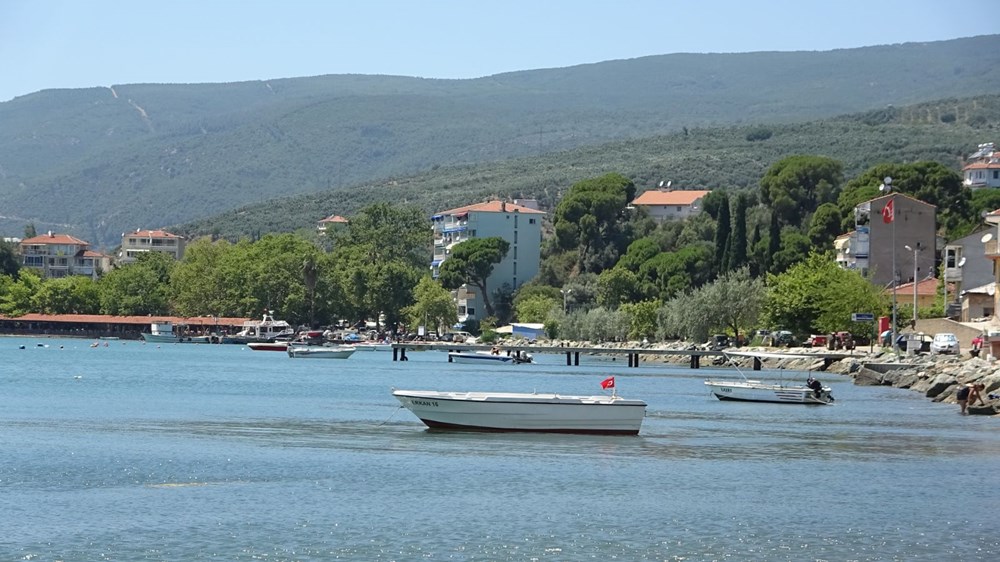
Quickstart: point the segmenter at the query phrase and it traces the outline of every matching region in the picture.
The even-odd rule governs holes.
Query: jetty
[[[565,354],[567,366],[580,366],[580,356],[626,356],[630,368],[638,367],[640,363],[640,356],[678,357],[687,356],[690,369],[699,369],[702,357],[722,357],[727,355],[726,350],[711,350],[694,348],[688,349],[664,349],[641,347],[582,347],[559,345],[514,345],[502,344],[502,353],[515,357],[525,353],[538,353]],[[433,342],[398,342],[392,344],[393,361],[407,361],[407,351],[425,351],[432,350],[449,352],[468,351],[490,351],[494,344],[464,344]],[[818,361],[822,360],[825,368],[834,362],[853,355],[848,352],[818,352],[808,354]],[[762,362],[760,357],[753,357],[753,370],[761,370]],[[788,354],[788,358],[802,358],[802,353]],[[776,357],[782,354],[768,353],[768,357]]]

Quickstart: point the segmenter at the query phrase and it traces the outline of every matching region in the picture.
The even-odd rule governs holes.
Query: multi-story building
[[[995,150],[994,143],[983,143],[978,146],[978,150],[967,158],[963,168],[964,184],[973,189],[986,188],[1000,188],[1000,153]]]
[[[701,208],[701,201],[711,191],[701,190],[678,190],[652,189],[644,192],[630,203],[633,207],[646,209],[651,217],[659,223],[669,220],[686,218],[698,213]]]
[[[175,261],[183,258],[185,246],[185,238],[162,230],[144,230],[138,229],[133,232],[123,233],[121,245],[117,258],[118,264],[127,264],[135,262],[139,254],[150,252],[160,252],[170,255]]]
[[[440,265],[445,261],[454,246],[464,241],[476,238],[500,237],[511,245],[505,258],[495,266],[486,284],[488,290],[492,292],[502,288],[506,283],[513,291],[535,276],[539,270],[543,211],[539,210],[535,201],[508,202],[496,200],[441,212],[431,217],[434,234],[434,245],[431,269],[433,278],[438,278]],[[460,322],[472,319],[482,320],[487,315],[477,288],[464,285],[455,292]]]
[[[37,236],[22,240],[19,245],[22,266],[37,271],[44,278],[59,278],[75,275],[88,276],[95,279],[110,268],[110,257],[99,252],[90,250],[89,243],[66,234],[55,234],[49,232],[44,235]]]
[[[844,267],[857,270],[874,284],[888,287],[934,275],[936,259],[936,207],[903,194],[892,193],[864,202],[855,207],[855,231],[837,238],[835,243],[838,255],[837,261]]]

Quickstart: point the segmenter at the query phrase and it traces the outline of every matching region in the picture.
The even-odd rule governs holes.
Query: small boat
[[[286,352],[292,346],[302,347],[305,346],[320,346],[326,341],[322,331],[311,330],[301,333],[293,339],[280,338],[274,341],[254,342],[250,342],[246,344],[249,349],[256,351],[277,351]]]
[[[445,392],[422,390],[394,390],[391,394],[431,429],[441,429],[475,431],[495,431],[630,435],[638,434],[645,414],[646,402],[639,400],[622,398],[616,395],[580,396],[534,393],[474,392]]]
[[[278,341],[274,342],[251,342],[246,344],[249,349],[256,351],[277,351],[284,352],[288,350],[289,345],[289,341]]]
[[[296,358],[315,358],[338,359],[346,359],[356,352],[355,346],[337,345],[325,345],[323,346],[289,346],[287,350],[289,357]]]
[[[448,352],[449,362],[461,363],[498,364],[512,364],[529,363],[533,362],[533,357],[529,354],[522,352],[516,352],[511,354],[501,353],[498,349],[494,348],[495,350],[487,351]]]
[[[179,341],[177,334],[173,330],[173,326],[171,322],[167,321],[161,322],[153,322],[150,326],[150,331],[141,333],[141,337],[145,342],[152,343],[175,343]]]
[[[712,395],[720,400],[794,404],[830,404],[834,402],[831,389],[810,376],[806,383],[765,382],[747,379],[742,370],[733,363],[743,379],[737,380],[706,380],[704,384],[708,386]],[[730,353],[725,356],[737,355],[760,358],[765,357],[796,358],[813,358],[809,355],[799,355],[756,353]]]
[[[294,328],[287,322],[283,320],[274,320],[273,311],[268,311],[263,314],[262,321],[246,321],[239,332],[225,339],[223,343],[235,343],[268,342],[284,339],[291,339],[295,334]]]
[[[352,345],[359,351],[392,351],[392,344],[386,343],[369,343],[357,343]]]

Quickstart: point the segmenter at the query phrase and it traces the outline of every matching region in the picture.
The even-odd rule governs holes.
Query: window
[[[516,261],[512,263],[513,267],[513,274],[516,275],[517,271],[517,265]]]
[[[994,170],[993,173],[993,179],[1000,179],[1000,170]]]
[[[517,244],[518,240],[518,234],[516,230],[514,232],[514,244]],[[516,248],[515,251],[516,253]]]
[[[474,317],[475,315],[475,309],[470,307],[471,308],[467,308],[467,314]]]
[[[678,213],[682,211],[682,206],[677,206],[676,208],[676,212],[678,212]]]
[[[24,256],[24,265],[28,267],[43,267],[44,263],[43,262],[44,258],[41,256]]]
[[[517,248],[516,244],[513,248],[513,259],[516,260],[517,258]]]
[[[458,314],[463,315],[461,314],[466,314],[466,307],[462,305],[458,306]]]
[[[994,313],[994,309],[991,307],[984,307],[983,310],[983,316],[990,317],[992,317]]]
[[[535,219],[533,218],[529,218],[529,224],[535,224]]]

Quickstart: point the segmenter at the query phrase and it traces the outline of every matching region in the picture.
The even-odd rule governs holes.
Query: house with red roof
[[[539,272],[542,223],[545,212],[540,210],[535,200],[516,200],[512,202],[493,200],[439,212],[431,217],[434,239],[431,273],[434,278],[438,277],[440,265],[446,260],[453,247],[464,241],[476,238],[501,237],[511,245],[507,255],[493,270],[486,284],[488,290],[492,292],[502,288],[506,283],[513,291],[533,278]],[[487,316],[481,296],[475,293],[479,290],[474,287],[462,287],[455,292],[460,322],[472,319],[481,320]],[[491,293],[490,301],[495,302]]]
[[[984,143],[979,145],[977,151],[969,156],[963,169],[964,184],[973,189],[988,188],[1000,188],[1000,152],[996,151],[994,143]]]
[[[317,227],[318,232],[322,235],[332,232],[345,226],[350,222],[345,218],[339,215],[332,215],[319,221]]]
[[[179,260],[183,258],[185,247],[185,239],[181,236],[170,233],[161,229],[155,230],[147,230],[137,229],[133,232],[123,233],[121,245],[116,261],[121,264],[134,263],[140,254],[150,252],[158,252],[168,254],[175,260]]]
[[[631,203],[632,207],[646,209],[650,216],[659,223],[669,220],[683,219],[698,213],[701,209],[701,201],[711,191],[705,190],[688,190],[664,189],[650,189],[644,192]]]
[[[89,243],[66,234],[55,234],[51,232],[22,240],[19,245],[22,266],[37,271],[44,278],[59,278],[75,275],[88,276],[95,279],[102,273],[110,269],[111,257],[90,249]]]

